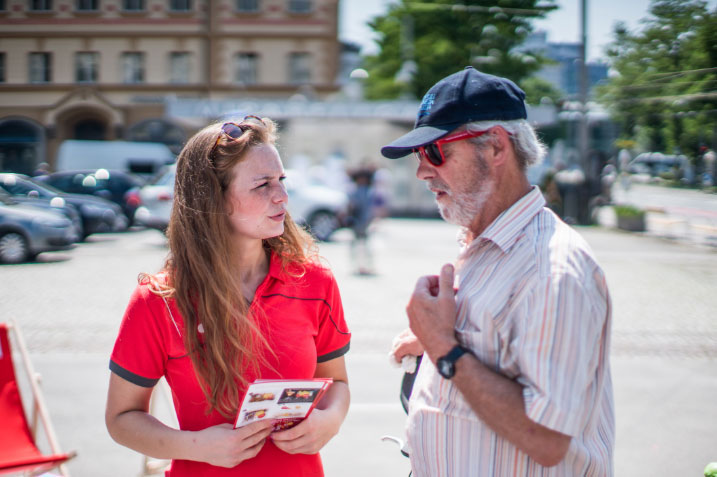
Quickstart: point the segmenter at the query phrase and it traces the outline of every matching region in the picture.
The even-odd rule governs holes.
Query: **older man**
[[[425,94],[412,131],[381,149],[384,156],[393,159],[414,153],[418,162],[417,175],[434,194],[444,220],[462,226],[461,250],[455,265],[457,289],[454,289],[454,265],[444,265],[439,275],[420,277],[407,307],[410,330],[402,334],[393,351],[398,360],[405,355],[426,353],[409,404],[407,432],[413,476],[601,476],[613,474],[614,416],[609,360],[611,308],[605,277],[585,241],[546,207],[543,195],[526,178],[526,168],[546,154],[527,120],[523,91],[509,80],[481,73],[469,67],[440,81]]]

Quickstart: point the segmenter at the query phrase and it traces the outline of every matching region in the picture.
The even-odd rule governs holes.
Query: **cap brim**
[[[430,143],[442,137],[459,125],[447,125],[438,127],[434,126],[423,126],[413,130],[389,144],[381,148],[381,154],[385,157],[391,159],[397,159],[405,156],[411,153],[413,149]]]

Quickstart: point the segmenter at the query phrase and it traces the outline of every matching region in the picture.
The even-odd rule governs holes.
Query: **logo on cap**
[[[424,97],[420,106],[418,116],[419,119],[429,114],[430,110],[433,105],[435,101],[435,93],[427,93]]]

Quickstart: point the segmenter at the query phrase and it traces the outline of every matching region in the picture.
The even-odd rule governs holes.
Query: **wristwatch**
[[[446,379],[451,379],[455,374],[455,364],[460,357],[467,353],[472,353],[468,350],[460,345],[455,345],[445,356],[438,358],[436,364],[439,374]]]

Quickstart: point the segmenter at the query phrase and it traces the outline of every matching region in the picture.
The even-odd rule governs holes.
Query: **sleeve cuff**
[[[328,361],[342,356],[348,352],[350,347],[350,342],[343,347],[331,352],[317,357],[317,362],[320,363]]]
[[[110,359],[109,369],[114,373],[120,377],[132,383],[142,387],[149,388],[154,387],[160,379],[158,378],[154,379],[141,376],[131,372],[122,367],[115,362]]]
[[[568,435],[573,436],[579,434],[580,428],[579,416],[574,413],[567,412],[558,406],[546,396],[542,395],[529,387],[525,387],[523,391],[526,415],[533,421],[552,430]]]

